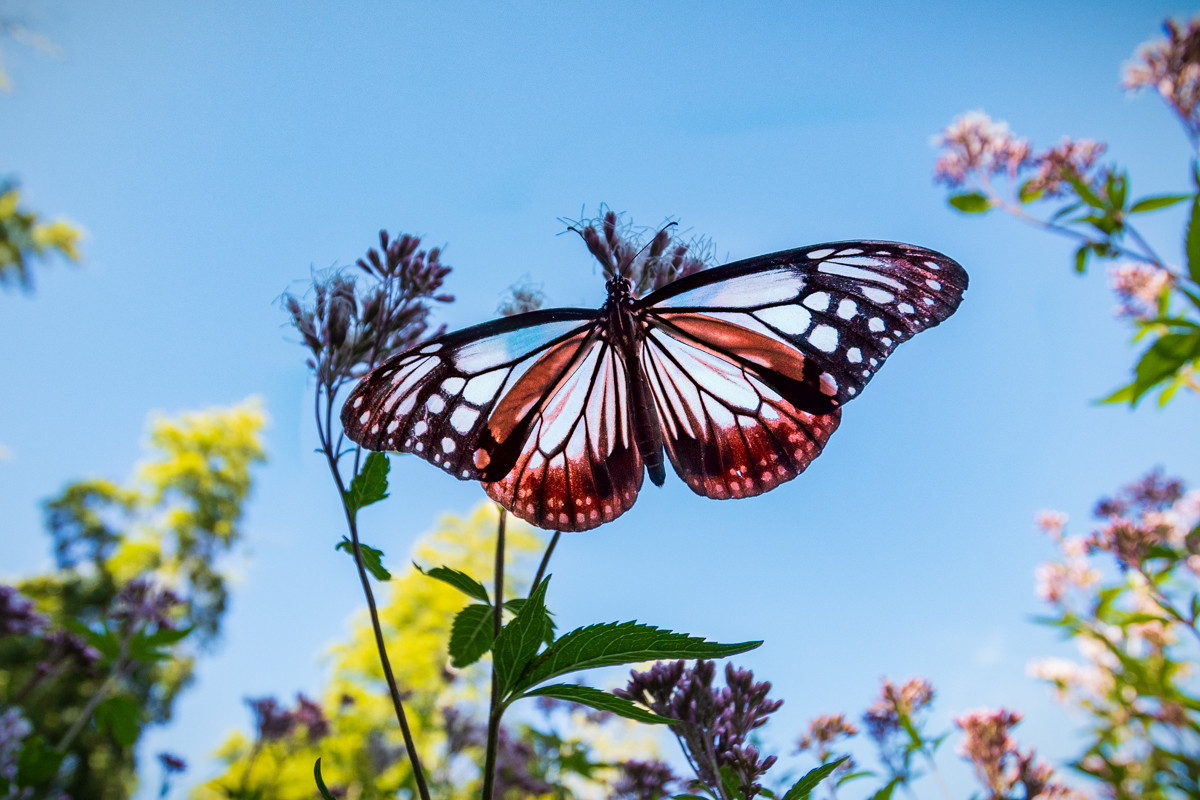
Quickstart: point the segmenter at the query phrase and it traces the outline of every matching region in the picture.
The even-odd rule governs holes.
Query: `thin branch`
[[[543,578],[549,562],[561,535],[561,531],[555,531],[539,565],[530,590],[531,594],[533,590],[537,588]]]

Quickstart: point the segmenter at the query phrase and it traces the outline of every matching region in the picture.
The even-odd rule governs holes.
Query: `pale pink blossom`
[[[933,141],[944,150],[935,167],[935,181],[953,187],[962,186],[970,177],[985,178],[990,175],[1006,173],[1013,178],[1030,157],[1030,147],[1025,140],[1014,137],[1006,122],[993,120],[981,111],[973,111],[959,116]]]
[[[1050,197],[1060,196],[1066,193],[1069,182],[1066,176],[1071,175],[1086,183],[1091,183],[1090,172],[1106,149],[1106,145],[1089,139],[1074,141],[1064,136],[1059,145],[1032,159],[1037,168],[1037,173],[1029,180],[1028,191],[1041,193]]]
[[[1140,262],[1126,262],[1109,270],[1110,285],[1122,304],[1115,310],[1117,316],[1149,319],[1158,315],[1159,298],[1174,284],[1174,278],[1170,272],[1156,265]]]
[[[1138,61],[1126,67],[1122,83],[1127,90],[1155,89],[1177,114],[1192,137],[1200,136],[1200,24],[1192,19],[1182,31],[1175,21],[1167,21],[1164,26],[1168,39],[1144,44],[1139,48]]]
[[[1068,515],[1062,512],[1053,510],[1041,510],[1035,516],[1035,523],[1038,528],[1056,541],[1061,538],[1064,528],[1068,520]]]

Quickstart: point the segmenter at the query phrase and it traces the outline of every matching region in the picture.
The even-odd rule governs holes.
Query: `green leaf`
[[[1134,397],[1134,390],[1136,384],[1132,383],[1118,389],[1108,396],[1099,401],[1099,404],[1133,403]]]
[[[449,650],[453,667],[460,668],[475,662],[492,647],[494,634],[494,613],[492,605],[482,604],[471,604],[462,609],[456,616],[452,625],[449,643]]]
[[[553,619],[553,615],[547,610],[545,613],[545,630],[543,641],[548,645],[553,643],[557,626]],[[514,598],[505,602],[504,606],[514,614],[518,613],[526,601],[526,598]]]
[[[345,493],[345,504],[353,512],[386,498],[387,494],[387,477],[390,466],[387,456],[379,452],[371,452],[367,457],[360,472],[353,478],[350,488]]]
[[[1169,378],[1185,365],[1200,357],[1200,333],[1171,333],[1159,337],[1143,355],[1136,366],[1133,396],[1130,402],[1134,406],[1142,396],[1157,384]]]
[[[826,778],[841,764],[849,757],[847,756],[822,765],[811,770],[798,780],[783,796],[782,800],[807,800],[818,784]]]
[[[320,765],[321,763],[321,758],[317,758],[314,767],[314,776],[317,787],[323,800],[336,800],[326,786],[322,778]]]
[[[948,198],[948,203],[953,207],[963,213],[984,213],[990,210],[993,206],[992,201],[985,195],[979,192],[971,192],[953,195]]]
[[[56,750],[49,746],[42,734],[35,734],[23,740],[18,758],[17,785],[27,787],[37,787],[50,781],[58,771],[66,754]]]
[[[1191,214],[1186,229],[1186,251],[1189,275],[1192,281],[1200,284],[1200,193],[1198,193],[1193,201]]]
[[[458,589],[470,597],[485,603],[490,603],[490,598],[484,586],[479,582],[464,572],[444,566],[436,567],[426,571],[414,562],[414,566],[418,571],[427,576],[444,582]]]
[[[719,768],[719,775],[721,784],[725,797],[731,800],[744,800],[744,796],[741,790],[740,781],[736,773],[731,765],[726,764]]]
[[[705,796],[689,794],[678,794],[672,796],[672,800],[711,800],[711,798]]]
[[[84,638],[89,646],[98,651],[103,656],[110,661],[118,658],[121,653],[121,644],[120,639],[115,632],[109,631],[106,626],[101,633],[76,620],[70,620],[65,625],[68,629]]]
[[[1087,243],[1079,247],[1075,252],[1075,269],[1077,273],[1082,274],[1086,272],[1087,259],[1090,251],[1090,247]]]
[[[136,743],[140,732],[140,706],[135,700],[127,695],[120,694],[108,698],[95,707],[94,718],[99,727],[108,730],[119,745],[129,747]]]
[[[721,658],[750,650],[760,646],[762,641],[722,644],[633,622],[600,624],[577,629],[561,636],[533,664],[517,688],[532,686],[554,677],[579,670],[661,659]]]
[[[900,776],[893,779],[881,789],[870,796],[869,800],[890,800],[896,787],[902,783]]]
[[[610,712],[629,719],[646,723],[667,724],[675,722],[673,719],[656,714],[639,706],[631,701],[591,687],[568,684],[551,684],[525,692],[522,696],[545,696],[577,703],[597,709]]]
[[[384,554],[381,550],[371,547],[360,542],[359,546],[362,556],[363,566],[368,571],[379,581],[391,581],[391,573],[381,564]],[[335,550],[339,550],[347,553],[354,559],[353,543],[348,537],[343,537],[342,541],[335,546]]]
[[[1061,208],[1050,217],[1050,221],[1055,221],[1076,211],[1081,208],[1083,204],[1076,202],[1067,205]]]
[[[1043,190],[1035,185],[1035,181],[1032,179],[1021,184],[1018,191],[1018,198],[1021,203],[1027,203],[1035,201],[1043,195]]]
[[[532,684],[527,682],[518,685],[518,680],[534,658],[543,641],[544,633],[545,596],[549,580],[548,575],[536,588],[515,617],[502,629],[493,646],[494,668],[499,681],[502,696]]]
[[[187,637],[195,628],[195,625],[190,627],[181,629],[160,629],[153,634],[148,635],[146,638],[147,644],[156,647],[175,644]]]
[[[1132,207],[1129,209],[1129,213],[1141,213],[1154,211],[1166,208],[1193,197],[1191,194],[1180,194],[1176,195],[1159,195],[1144,198],[1134,203]]]
[[[1088,205],[1098,209],[1105,209],[1106,205],[1102,199],[1095,193],[1093,189],[1076,174],[1073,169],[1068,168],[1061,171],[1062,176],[1070,183],[1082,201]]]
[[[1113,209],[1119,210],[1124,209],[1128,191],[1128,179],[1126,173],[1109,172],[1107,178],[1105,191]]]

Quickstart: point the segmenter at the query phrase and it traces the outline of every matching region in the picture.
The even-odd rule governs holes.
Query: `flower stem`
[[[535,577],[531,586],[530,592],[537,588],[543,578],[549,562],[561,535],[561,531],[555,531],[539,565]]]
[[[491,696],[483,776],[482,800],[492,800],[494,790],[495,764],[497,755],[500,719],[503,711],[501,704],[499,678],[495,664],[495,655],[493,650],[491,685]],[[493,624],[493,640],[500,635],[502,627],[504,560],[506,513],[505,508],[500,508],[495,561],[495,588]]]

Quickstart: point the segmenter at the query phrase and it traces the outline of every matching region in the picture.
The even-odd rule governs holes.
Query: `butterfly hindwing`
[[[584,531],[616,518],[632,506],[643,480],[644,466],[634,441],[626,368],[620,353],[601,335],[588,336],[572,354],[570,366],[564,372],[554,363],[564,357],[552,349],[524,374],[519,387],[505,396],[489,420],[489,429],[503,429],[514,426],[512,420],[519,416],[525,429],[516,462],[504,477],[484,485],[490,496],[513,513],[539,527],[565,531]],[[511,415],[508,406],[527,408],[521,415]]]

